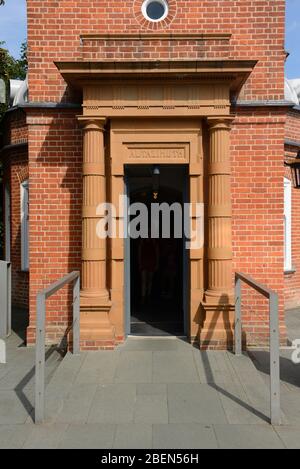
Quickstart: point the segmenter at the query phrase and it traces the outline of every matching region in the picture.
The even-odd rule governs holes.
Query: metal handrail
[[[252,277],[236,271],[235,276],[235,355],[242,355],[242,332],[241,309],[241,302],[242,298],[241,289],[241,283],[242,281],[254,289],[265,297],[269,299],[269,316],[270,338],[270,407],[271,421],[272,425],[281,425],[280,392],[280,374],[279,333],[278,306],[278,294],[271,289],[257,282]]]
[[[0,261],[0,363],[5,364],[7,359],[6,354],[6,344],[5,340],[11,333],[11,263],[6,261]]]
[[[61,279],[46,288],[37,294],[36,334],[36,347],[35,370],[35,423],[41,423],[44,421],[45,407],[45,343],[46,305],[46,299],[51,296],[67,284],[73,282],[73,354],[80,354],[80,348],[80,273],[76,271],[73,271]]]

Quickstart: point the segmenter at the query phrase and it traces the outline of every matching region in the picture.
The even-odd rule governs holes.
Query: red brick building
[[[299,192],[292,190],[292,259],[285,273],[284,177],[290,175],[283,163],[286,157],[295,155],[300,145],[299,105],[285,99],[284,74],[285,0],[183,0],[79,1],[27,0],[28,20],[28,99],[10,109],[5,122],[7,131],[1,155],[5,170],[6,206],[9,242],[13,272],[13,303],[29,307],[28,344],[35,340],[36,293],[71,270],[82,270],[81,322],[81,344],[83,348],[112,348],[130,333],[158,330],[184,335],[202,347],[223,348],[232,346],[234,301],[232,295],[234,271],[243,271],[279,293],[281,340],[286,341],[284,307],[299,306],[300,233]],[[154,276],[151,303],[140,313],[135,305],[142,287],[134,257],[137,247],[120,240],[97,240],[92,232],[97,221],[96,206],[105,200],[113,202],[128,189],[132,200],[140,200],[144,193],[152,193],[153,183],[145,173],[154,166],[160,166],[160,200],[203,203],[204,209],[204,246],[177,256],[176,286],[182,294],[174,299],[174,305],[155,301],[159,295],[160,281]],[[246,288],[243,303],[243,325],[249,345],[263,345],[268,339],[268,303]],[[65,289],[47,302],[47,334],[49,342],[57,342],[71,323],[70,291]],[[23,236],[28,232],[28,257],[22,240],[21,211],[29,192],[29,225],[23,224]],[[165,323],[179,320],[181,329],[164,328],[155,314],[162,315],[169,310]],[[139,178],[145,181],[145,187],[135,181]],[[155,276],[164,276],[160,266]],[[138,328],[146,322],[151,329]]]

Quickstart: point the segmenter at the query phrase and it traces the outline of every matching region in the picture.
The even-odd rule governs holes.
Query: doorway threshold
[[[132,334],[128,334],[127,338],[134,339],[152,339],[156,340],[158,339],[163,340],[167,339],[170,340],[178,340],[176,339],[184,340],[188,340],[187,336],[177,335],[146,335]]]

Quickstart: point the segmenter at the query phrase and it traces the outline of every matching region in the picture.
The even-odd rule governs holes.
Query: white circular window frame
[[[157,23],[162,21],[168,16],[169,10],[168,2],[165,0],[145,0],[142,5],[142,8],[141,8],[143,16],[149,21],[152,22]],[[148,6],[153,2],[156,2],[161,4],[165,9],[165,13],[158,19],[152,19],[152,18],[148,16],[147,11]]]

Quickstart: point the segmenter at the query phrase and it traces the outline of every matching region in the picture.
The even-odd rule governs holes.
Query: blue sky
[[[6,0],[6,4],[0,8],[0,40],[4,40],[8,48],[13,56],[18,57],[19,55],[20,45],[26,37],[26,0]],[[287,25],[286,30],[286,50],[291,53],[287,61],[286,68],[286,74],[288,78],[300,77],[300,0],[286,0],[287,9],[286,16],[286,21]]]

